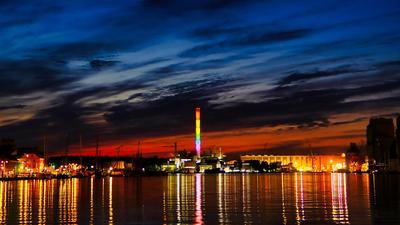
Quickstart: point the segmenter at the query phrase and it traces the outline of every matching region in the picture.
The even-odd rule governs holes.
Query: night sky
[[[84,155],[94,154],[95,139],[98,135],[103,154],[111,154],[116,146],[123,145],[121,154],[131,154],[140,139],[144,153],[164,155],[172,150],[170,146],[176,141],[180,149],[194,150],[194,114],[196,105],[202,109],[202,141],[204,147],[221,146],[225,152],[305,153],[311,150],[316,153],[343,152],[350,142],[363,141],[369,117],[378,115],[393,117],[400,112],[400,1],[240,1],[236,0],[204,1],[182,1],[140,1],[0,1],[0,138],[14,138],[19,146],[40,146],[44,135],[49,139],[49,150],[55,154],[62,152],[67,142],[71,154],[78,154],[79,135],[83,135]]]

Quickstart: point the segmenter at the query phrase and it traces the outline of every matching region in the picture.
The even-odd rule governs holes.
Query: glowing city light
[[[197,106],[195,114],[196,118],[196,136],[195,145],[197,156],[200,157],[201,146],[200,133],[200,108],[198,107]]]

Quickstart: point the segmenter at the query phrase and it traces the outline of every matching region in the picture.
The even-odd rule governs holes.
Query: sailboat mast
[[[44,163],[46,166],[47,160],[47,139],[45,135],[43,138],[43,151]]]
[[[99,150],[100,152],[99,147],[99,137],[97,134],[96,141],[96,170],[100,169],[99,168],[99,153],[100,155]]]

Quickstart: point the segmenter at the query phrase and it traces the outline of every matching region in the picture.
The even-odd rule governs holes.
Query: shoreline
[[[43,177],[8,177],[0,178],[0,181],[8,181],[31,180],[54,180],[52,179],[61,180],[75,178],[97,178],[118,177],[122,177],[126,178],[133,177],[142,177],[165,176],[172,176],[180,174],[187,175],[199,174],[210,175],[224,174],[233,175],[265,175],[288,174],[294,174],[298,173],[305,174],[363,174],[376,175],[374,174],[383,175],[400,175],[400,172],[373,172],[375,173],[367,172],[311,172],[281,172],[267,173],[237,172],[235,173],[162,173],[154,174],[148,173],[150,174],[134,174],[122,176],[121,175],[115,176],[111,175],[103,176],[97,177],[99,176],[79,176],[59,177],[55,176]]]

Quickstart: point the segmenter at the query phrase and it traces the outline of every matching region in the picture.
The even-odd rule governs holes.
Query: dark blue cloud
[[[305,73],[301,72],[294,72],[285,77],[284,77],[280,80],[278,84],[281,85],[288,85],[293,83],[306,81],[314,79],[323,78],[342,75],[345,74],[362,72],[362,71],[355,69],[350,66],[343,66],[336,68],[325,71],[322,71],[318,70]]]
[[[55,90],[77,79],[76,77],[69,75],[70,71],[66,67],[64,62],[47,60],[47,61],[31,59],[24,59],[22,60],[0,60],[0,87],[0,96],[7,97],[7,95],[25,94],[37,91],[41,91],[48,90],[48,91]]]
[[[21,109],[26,107],[26,105],[5,105],[7,106],[1,106],[0,108],[0,112],[1,110],[16,109]]]
[[[206,55],[219,53],[227,51],[231,51],[236,48],[257,47],[261,45],[265,45],[284,42],[302,38],[311,33],[312,33],[312,29],[296,29],[292,30],[286,30],[270,32],[265,32],[251,33],[244,31],[240,34],[232,35],[235,37],[228,38],[222,41],[200,45],[194,47],[181,53],[180,56],[185,57],[197,57]]]

